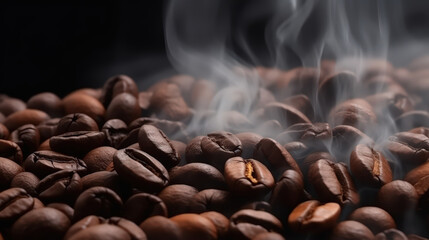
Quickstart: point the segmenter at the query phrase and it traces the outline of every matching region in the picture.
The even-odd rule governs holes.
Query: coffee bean
[[[283,228],[282,223],[276,217],[271,214],[264,211],[259,211],[255,210],[245,209],[246,210],[241,210],[232,215],[230,219],[230,231],[233,239],[251,239],[260,233],[267,232],[272,232],[283,233]]]
[[[161,216],[154,216],[149,218],[144,221],[139,225],[142,230],[146,233],[148,239],[162,239],[179,240],[183,239],[181,235],[181,230],[177,224],[168,218]]]
[[[71,170],[62,170],[51,174],[42,179],[37,186],[36,189],[39,194],[38,196],[42,201],[46,203],[51,202],[61,202],[73,204],[75,200],[79,195],[82,192],[83,188],[80,176],[75,171]]]
[[[118,95],[122,93],[128,93],[130,94],[136,98],[138,97],[138,87],[135,82],[132,78],[126,75],[118,75],[110,78],[106,81],[104,85],[102,90],[102,94],[100,98],[105,107],[107,107],[114,98]]]
[[[65,114],[80,113],[86,114],[97,122],[97,124],[101,124],[103,122],[105,113],[105,108],[99,100],[91,96],[85,94],[79,93],[73,93],[68,95],[62,99],[62,103],[64,107]]]
[[[58,123],[61,121],[61,118],[53,118],[42,122],[38,125],[36,126],[39,132],[40,136],[40,142],[44,142],[45,140],[50,138],[50,137],[54,136],[57,130]]]
[[[122,211],[122,216],[127,219],[132,221],[137,224],[139,224],[149,217],[158,215],[168,217],[167,207],[162,200],[158,197],[154,195],[146,193],[140,193],[134,195],[127,200],[124,205]]]
[[[100,88],[80,88],[70,93],[69,95],[76,94],[82,94],[87,95],[94,98],[99,100],[101,97],[102,93],[102,89]]]
[[[422,111],[417,110],[413,111],[409,111],[404,113],[396,118],[395,121],[396,125],[400,131],[407,131],[413,128],[420,127],[429,127],[428,120],[429,122],[429,113],[426,111]]]
[[[123,183],[118,174],[114,171],[115,172],[105,171],[99,171],[87,175],[81,178],[82,185],[84,190],[94,187],[99,186],[108,188],[114,191],[114,192],[123,194],[123,193],[128,191],[127,188],[128,186]]]
[[[350,158],[350,168],[351,172],[355,179],[364,185],[377,188],[387,183],[392,181],[393,177],[389,164],[385,158],[383,154],[375,150],[371,147],[363,144],[358,144],[352,152]]]
[[[38,184],[40,181],[38,177],[32,173],[30,172],[20,172],[14,176],[10,184],[11,189],[12,188],[21,188],[25,190],[28,194],[34,197],[38,196],[38,194],[36,188]]]
[[[308,173],[308,179],[311,184],[314,188],[321,201],[330,202],[335,202],[341,205],[349,205],[356,206],[359,202],[359,197],[349,173],[347,167],[344,163],[335,163],[325,159],[321,159],[316,162],[310,166]]]
[[[119,227],[118,227],[114,225],[104,224],[99,224],[101,225],[92,226],[83,230],[78,232],[75,234],[65,239],[69,240],[88,239],[101,240],[106,238],[106,236],[109,236],[109,239],[116,240],[120,240],[122,239],[127,240],[131,240],[131,239],[127,232]]]
[[[23,160],[23,154],[21,149],[18,144],[12,141],[0,139],[0,157],[6,158],[11,160],[19,164],[21,164]]]
[[[159,198],[161,198],[167,207],[169,216],[173,216],[184,213],[188,212],[194,204],[193,201],[193,197],[199,192],[195,188],[187,185],[181,184],[173,184],[175,185],[170,185],[164,188],[158,195]]]
[[[333,162],[337,162],[334,156],[327,152],[314,152],[312,153],[307,155],[301,163],[300,165],[300,169],[302,169],[304,176],[307,176],[308,174],[308,170],[311,165],[321,159],[326,159]]]
[[[332,151],[334,156],[338,159],[349,159],[351,153],[357,144],[364,144],[373,145],[374,141],[364,133],[358,129],[354,127],[346,125],[338,125],[332,129],[333,136],[332,147]]]
[[[119,147],[121,141],[126,137],[128,133],[127,126],[122,120],[118,119],[111,119],[107,121],[106,121],[102,128],[102,133],[103,131],[106,137],[107,144],[112,147],[117,148]]]
[[[297,172],[293,170],[286,170],[278,180],[275,186],[271,196],[270,201],[273,206],[277,208],[286,208],[287,210],[291,210],[299,204],[304,198],[304,183],[302,175]]]
[[[209,220],[215,227],[216,228],[219,239],[225,239],[227,236],[229,232],[229,219],[227,218],[223,215],[218,212],[213,211],[210,211],[202,213],[199,215]]]
[[[82,159],[86,164],[89,172],[103,171],[107,169],[110,164],[113,164],[113,157],[117,150],[114,148],[106,146],[102,146],[94,149],[87,153],[83,159]]]
[[[370,132],[376,123],[377,119],[372,106],[368,102],[363,99],[352,99],[344,102],[338,105],[330,112],[329,117],[329,122],[332,126],[345,125],[349,125],[354,127],[364,132]]]
[[[310,200],[300,204],[293,209],[288,218],[288,224],[291,229],[297,232],[313,232],[317,233],[334,227],[340,215],[341,211],[340,205],[336,203],[330,202],[323,204],[316,200]]]
[[[57,128],[54,135],[58,135],[69,132],[84,131],[99,131],[99,129],[97,124],[94,119],[93,119],[87,115],[82,113],[73,113],[65,116],[61,118],[61,119],[58,123]]]
[[[186,184],[194,187],[200,191],[206,189],[226,189],[226,185],[224,177],[217,169],[210,165],[202,163],[190,163],[183,166],[175,167],[169,170],[170,182],[172,184]]]
[[[34,125],[30,124],[25,124],[27,125],[23,125],[12,132],[10,136],[10,140],[11,140],[17,144],[21,149],[25,157],[26,156],[35,151],[36,151],[39,146],[40,142],[40,135],[38,130]]]
[[[62,170],[73,170],[77,172],[82,174],[86,173],[87,169],[85,162],[78,158],[61,154],[56,152],[50,151],[38,151],[29,155],[23,164],[24,169],[33,173],[37,176],[42,178],[52,173]]]
[[[298,94],[300,95],[295,95],[282,100],[282,103],[293,107],[300,111],[306,116],[307,116],[309,120],[314,120],[314,108],[310,100],[307,96],[303,94]]]
[[[395,218],[402,217],[407,213],[414,210],[417,204],[418,199],[418,195],[414,187],[410,183],[400,180],[396,180],[386,184],[382,187],[380,189],[378,193],[378,205],[385,210]]]
[[[44,207],[44,208],[35,209],[26,213],[16,221],[13,225],[11,229],[11,233],[12,239],[20,240],[23,239],[34,239],[53,240],[62,239],[62,238],[68,229],[70,225],[70,221],[66,215],[60,211],[53,208]]]
[[[86,190],[80,194],[76,201],[74,205],[74,212],[73,221],[75,222],[87,216],[91,215],[95,215],[100,216],[106,218],[113,216],[118,216],[123,203],[120,197],[116,193],[109,189],[104,187],[93,187]]]
[[[6,117],[16,112],[26,109],[26,103],[21,100],[20,99],[7,97],[1,101],[0,102],[0,112]]]
[[[373,107],[376,114],[379,119],[395,118],[406,112],[413,110],[413,104],[411,98],[404,94],[392,92],[386,92],[384,93],[379,93],[369,96],[365,98]]]
[[[52,117],[58,117],[63,115],[63,107],[61,103],[61,99],[55,94],[51,92],[44,92],[32,96],[27,102],[27,108],[30,109],[35,109],[40,110],[45,112]]]
[[[354,221],[343,221],[336,225],[336,227],[334,228],[330,239],[335,240],[353,240],[357,239],[366,240],[371,240],[375,239],[375,238],[371,231],[364,225],[358,222]]]
[[[0,223],[5,224],[11,223],[27,212],[33,209],[34,205],[34,200],[24,189],[20,188],[10,188],[0,193]]]
[[[257,143],[263,138],[261,135],[251,132],[241,132],[234,135],[240,140],[242,147],[242,152],[241,157],[245,158],[249,158],[253,157],[253,152],[255,151]]]
[[[148,153],[152,156],[157,159],[168,169],[169,169],[176,165],[180,162],[180,158],[177,152],[166,135],[159,129],[154,126],[150,125],[143,125],[140,129],[138,135],[138,140],[140,149]]]
[[[299,141],[292,141],[294,142],[290,142],[284,145],[284,148],[289,152],[291,156],[299,162],[307,156],[311,151],[312,150],[303,143]]]
[[[183,239],[208,239],[206,240],[214,239],[212,240],[218,239],[218,235],[217,230],[214,224],[208,219],[197,214],[189,213],[177,215],[169,219],[172,221],[178,226],[181,231],[181,235]]]
[[[71,221],[74,214],[74,209],[70,206],[64,203],[51,203],[46,206],[47,207],[48,207],[56,209],[64,213],[70,220]]]
[[[24,170],[21,166],[14,162],[6,158],[0,157],[0,191],[10,188],[9,187],[12,180],[16,175],[24,171]]]
[[[9,135],[10,133],[6,126],[4,124],[0,123],[0,139],[5,139],[5,140],[9,138]],[[1,120],[0,122],[2,122]]]
[[[228,160],[225,164],[225,169],[224,176],[227,184],[231,192],[239,196],[261,197],[268,193],[274,186],[275,182],[273,177],[268,169],[263,164],[256,160],[252,159],[244,159],[240,157],[233,157]]]
[[[207,189],[199,192],[194,195],[191,201],[190,212],[199,213],[210,211],[216,211],[228,216],[234,211],[237,206],[237,201],[233,198],[232,194],[228,191],[216,189]]]
[[[284,128],[286,128],[291,125],[298,123],[310,123],[311,121],[301,112],[295,108],[282,103],[276,102],[272,102],[274,103],[269,103],[263,108],[264,110],[264,118],[268,120],[269,119],[275,119],[279,121]]]
[[[134,120],[141,117],[141,110],[136,97],[128,93],[122,93],[115,96],[112,100],[108,106],[106,110],[106,120],[113,119],[121,119],[127,124],[131,123]]]
[[[408,240],[426,240],[428,239],[415,234],[408,234],[407,236]]]
[[[280,143],[287,143],[293,141],[301,141],[313,151],[327,150],[325,149],[330,146],[332,139],[332,131],[327,123],[313,123],[315,124],[307,123],[299,123],[291,126],[286,129],[283,133],[279,134],[276,138]]]
[[[269,232],[264,232],[266,233],[262,233],[258,234],[251,239],[253,240],[285,240],[282,235],[278,234],[279,233]]]
[[[211,81],[205,79],[201,79],[196,81],[195,82],[192,86],[190,95],[189,99],[190,105],[191,106],[196,109],[207,109],[210,105],[210,104],[216,93],[217,88],[215,83]]]
[[[422,134],[417,134],[409,132],[399,132],[392,136],[390,136],[385,144],[385,148],[399,160],[405,165],[415,165],[420,164],[426,161],[429,157],[429,138]]]
[[[185,165],[186,163],[185,157],[186,148],[186,144],[180,141],[174,140],[170,140],[170,142],[175,150],[176,150],[177,154],[179,155],[180,161],[178,165],[179,166]],[[139,148],[139,144],[137,142],[136,147]]]
[[[389,230],[385,230],[377,234],[375,237],[376,240],[408,240],[408,237],[402,232],[396,229],[387,229]]]
[[[429,201],[429,179],[428,175],[429,171],[429,162],[425,162],[427,163],[423,164],[416,168],[411,171],[406,175],[404,180],[408,182],[413,185],[418,195],[419,201],[419,205],[422,209],[427,210],[429,210],[429,208],[427,204]]]
[[[102,146],[105,140],[105,136],[103,132],[91,131],[79,131],[77,132],[69,132],[56,136],[51,137],[49,143],[52,150],[62,153],[76,156],[80,156],[85,154],[91,150],[98,147]]]
[[[187,142],[190,138],[189,137],[189,133],[185,130],[186,127],[182,122],[166,120],[165,119],[151,118],[143,117],[137,119],[130,123],[128,127],[128,131],[130,132],[135,129],[140,129],[142,125],[149,124],[154,126],[158,128],[162,131],[170,138],[176,140]]]
[[[154,90],[152,96],[150,100],[151,105],[150,105],[153,110],[159,118],[163,118],[169,120],[177,121],[184,120],[191,116],[191,112],[188,106],[184,100],[177,85],[173,84],[166,83],[161,87],[159,87]]]
[[[154,158],[148,154],[140,150],[128,148],[126,149],[118,150],[113,158],[114,167],[120,177],[133,186],[145,191],[152,192],[157,192],[161,190],[168,184],[169,180],[169,176],[167,171],[161,163]]]
[[[355,210],[352,213],[349,217],[350,220],[356,221],[362,223],[372,231],[374,235],[391,228],[396,228],[396,224],[394,220],[390,214],[384,210],[380,208],[371,206],[365,206],[367,207],[362,207]]]
[[[36,126],[44,121],[48,120],[50,117],[45,112],[37,110],[30,109],[26,109],[24,110],[18,111],[8,116],[3,123],[8,129],[11,132],[23,125],[28,124],[32,124]]]

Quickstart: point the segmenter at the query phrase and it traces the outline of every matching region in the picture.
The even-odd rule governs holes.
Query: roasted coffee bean
[[[150,104],[151,108],[156,114],[159,118],[163,118],[168,120],[179,121],[184,120],[191,116],[191,112],[188,106],[181,95],[179,87],[176,84],[164,83],[162,87],[159,87],[154,90],[150,100]]]
[[[2,122],[0,118],[0,140],[1,139],[8,139],[9,137],[10,132],[9,131],[5,125],[1,123]]]
[[[354,221],[343,221],[336,225],[336,227],[334,228],[330,239],[335,240],[354,240],[358,239],[365,240],[371,240],[375,239],[375,237],[369,229],[364,225],[358,222]]]
[[[232,193],[238,196],[261,197],[265,195],[273,189],[275,181],[269,170],[260,162],[256,160],[252,159],[244,159],[240,157],[233,157],[228,160],[225,164],[225,170],[224,174],[225,180],[229,188]]]
[[[106,146],[102,146],[94,149],[87,153],[85,156],[82,160],[86,163],[89,172],[103,171],[107,169],[111,163],[112,165],[113,163],[113,157],[117,150],[114,148]]]
[[[416,127],[418,128],[414,128],[408,131],[409,132],[415,133],[418,134],[422,134],[429,137],[429,128],[425,127]]]
[[[300,161],[306,157],[311,151],[312,150],[303,143],[299,141],[292,141],[294,142],[290,142],[284,145],[284,148],[289,152],[292,157],[298,161]]]
[[[414,185],[424,178],[429,175],[429,162],[425,162],[425,163],[415,168],[406,175],[404,179],[406,181],[413,185]]]
[[[299,123],[291,126],[286,129],[283,133],[279,134],[276,138],[279,142],[285,144],[292,141],[300,141],[313,150],[313,151],[318,150],[326,150],[327,147],[330,146],[332,139],[332,131],[327,123],[313,123],[315,124],[307,123]]]
[[[278,180],[275,186],[270,199],[270,203],[277,208],[286,208],[287,210],[291,210],[303,200],[304,200],[304,183],[302,175],[297,172],[293,170],[286,170]]]
[[[161,216],[154,216],[147,219],[139,225],[142,230],[144,231],[147,236],[148,239],[162,239],[179,240],[183,239],[181,235],[181,230],[177,224],[168,218]]]
[[[262,233],[258,234],[251,239],[253,240],[285,240],[282,235],[279,234],[274,232],[264,232],[266,233]]]
[[[51,202],[62,202],[69,203],[73,204],[78,195],[82,192],[83,188],[80,176],[76,171],[70,170],[62,170],[51,174],[42,179],[37,186],[36,189],[39,194],[38,196],[44,203]]]
[[[62,153],[67,154],[74,156],[80,156],[85,154],[94,149],[103,145],[105,140],[105,136],[103,132],[91,131],[79,131],[77,132],[69,132],[59,135],[51,137],[49,143],[52,150]]]
[[[5,120],[3,123],[8,129],[11,132],[23,125],[28,124],[32,124],[36,126],[44,121],[48,120],[50,117],[45,112],[37,110],[30,109],[26,109],[14,113],[9,115]]]
[[[26,109],[26,103],[19,99],[15,98],[8,97],[0,101],[0,112],[6,117],[16,112]]]
[[[251,239],[260,233],[267,232],[272,232],[283,233],[283,228],[282,223],[276,217],[271,214],[264,211],[260,211],[248,209],[240,210],[230,217],[230,231],[233,239]]]
[[[158,215],[168,217],[167,207],[162,200],[158,197],[154,195],[146,193],[138,193],[129,198],[125,203],[123,207],[121,216],[138,224],[142,223],[146,219],[152,216]]]
[[[303,94],[298,94],[300,95],[295,95],[282,100],[282,103],[293,107],[300,111],[306,116],[307,116],[309,120],[314,120],[315,115],[313,106],[310,100],[307,96]]]
[[[385,144],[385,148],[399,160],[406,165],[415,165],[420,164],[426,161],[429,157],[429,138],[422,134],[417,134],[409,132],[399,132],[392,136],[390,136]]]
[[[118,148],[121,141],[127,136],[128,132],[126,123],[119,119],[111,119],[107,121],[106,121],[102,128],[102,130],[104,133],[106,137],[107,144],[112,147],[117,148]]]
[[[0,157],[7,158],[19,164],[21,164],[23,160],[23,153],[19,145],[12,141],[0,139]]]
[[[406,92],[404,88],[394,80],[391,76],[384,74],[378,74],[380,75],[370,77],[364,80],[363,84],[361,84],[362,88],[364,94],[368,94],[369,95],[377,93],[383,93],[387,92],[392,93],[406,94]]]
[[[356,221],[362,223],[372,231],[374,235],[391,228],[396,228],[396,224],[394,220],[390,214],[384,210],[380,208],[371,206],[363,207],[354,210],[349,217],[350,220]]]
[[[427,238],[422,237],[415,234],[408,234],[407,236],[408,240],[427,240]]]
[[[38,196],[38,194],[36,188],[38,184],[40,181],[38,177],[32,173],[30,172],[20,172],[14,176],[10,184],[11,189],[12,188],[21,188],[25,190],[28,194],[34,197]]]
[[[176,140],[187,142],[190,138],[188,132],[186,131],[184,123],[176,121],[172,121],[163,119],[153,118],[142,117],[135,120],[131,123],[129,124],[128,129],[130,131],[136,129],[140,129],[141,125],[149,124],[154,126],[158,128],[162,131],[170,138]]]
[[[312,153],[307,155],[304,159],[300,164],[300,169],[302,169],[304,176],[307,176],[309,167],[314,163],[321,159],[326,159],[333,162],[337,162],[335,158],[330,153],[326,152],[314,152]]]
[[[199,191],[193,187],[187,185],[181,184],[173,184],[175,185],[170,185],[164,188],[158,195],[159,199],[160,197],[167,207],[169,216],[173,216],[184,213],[188,212],[194,204],[193,202],[193,198]]]
[[[64,203],[51,203],[45,206],[48,207],[56,209],[64,213],[70,220],[71,221],[74,214],[74,209],[70,206]]]
[[[127,191],[128,186],[125,185],[121,180],[118,174],[114,171],[113,172],[107,171],[99,171],[87,175],[81,178],[82,185],[84,190],[94,187],[99,186],[108,188],[112,190],[117,193],[123,193]]]
[[[190,212],[198,213],[202,213],[208,211],[216,211],[228,216],[230,215],[232,211],[236,209],[238,204],[229,191],[214,189],[207,189],[199,192],[194,195],[191,201]]]
[[[278,142],[273,139],[267,138],[262,138],[256,146],[256,148],[253,154],[254,158],[263,163],[267,163],[267,166],[269,166],[275,174],[282,174],[284,170],[291,169],[297,172],[302,175],[301,171],[298,166],[296,162],[289,152],[282,146]]]
[[[191,106],[196,109],[207,109],[210,105],[216,93],[217,88],[215,83],[211,81],[205,79],[201,79],[196,81],[195,82],[192,86],[192,87],[189,99],[190,105]]]
[[[414,210],[417,204],[418,199],[418,195],[414,187],[410,183],[400,180],[396,180],[386,184],[382,187],[380,189],[378,193],[378,205],[385,210],[395,218],[402,217],[409,212]]]
[[[3,224],[11,223],[27,212],[33,209],[34,205],[34,200],[24,189],[20,188],[10,188],[0,193],[0,223]]]
[[[95,215],[100,216],[106,218],[113,216],[119,216],[120,210],[123,204],[121,198],[113,191],[107,188],[103,187],[93,187],[86,190],[80,194],[76,201],[74,205],[74,212],[73,221],[75,222],[87,216],[91,215]]]
[[[68,229],[70,225],[70,221],[66,215],[60,211],[53,208],[44,207],[44,208],[35,209],[28,212],[18,219],[13,225],[11,229],[11,235],[12,239],[20,240],[28,239],[53,240],[62,239],[62,238]]]
[[[97,122],[97,124],[101,124],[104,120],[105,108],[99,100],[89,95],[81,93],[71,93],[62,99],[62,103],[64,107],[65,114],[80,113],[86,114]]]
[[[420,127],[429,127],[429,112],[425,111],[422,111],[416,110],[414,111],[410,111],[406,112],[399,116],[395,119],[396,126],[398,127],[399,131],[407,131],[413,128]]]
[[[167,171],[163,165],[158,161],[154,158],[148,154],[140,150],[129,148],[126,149],[118,150],[113,158],[114,167],[117,172],[119,176],[131,185],[141,190],[151,192],[158,192],[168,184],[169,180],[169,176]]]
[[[215,227],[217,231],[218,237],[218,239],[224,239],[227,237],[229,229],[229,219],[227,218],[223,215],[218,212],[213,211],[210,211],[202,213],[199,215],[205,218],[212,222],[212,223]]]
[[[104,105],[106,108],[114,98],[118,95],[122,93],[128,93],[130,94],[136,98],[138,97],[138,87],[135,82],[132,78],[126,75],[117,75],[108,79],[105,83],[102,90],[101,101]]]
[[[315,233],[323,231],[334,227],[339,217],[341,212],[341,208],[339,204],[332,202],[327,203],[323,204],[316,200],[310,200],[300,204],[293,209],[288,218],[288,224],[291,229],[297,232],[311,232]]]
[[[270,203],[265,201],[259,201],[255,200],[257,201],[252,201],[248,203],[244,203],[246,204],[240,206],[239,208],[240,210],[247,209],[262,211],[263,211],[267,212],[272,213],[272,207]]]
[[[279,121],[284,128],[288,128],[287,127],[297,123],[310,123],[311,121],[301,112],[295,108],[282,103],[276,102],[272,102],[263,107],[264,117],[266,120],[270,119],[274,119]]]
[[[363,99],[358,98],[348,100],[336,106],[329,114],[329,122],[332,126],[345,125],[349,125],[354,127],[364,132],[370,132],[377,122],[377,118],[371,105],[367,101]]]
[[[138,135],[138,140],[140,149],[148,153],[152,156],[157,159],[168,169],[169,169],[176,165],[180,162],[180,158],[177,152],[166,135],[159,129],[152,125],[143,125],[140,129]]]
[[[310,166],[308,173],[308,179],[310,183],[314,188],[321,201],[328,202],[335,202],[341,205],[349,205],[356,206],[359,202],[359,197],[349,173],[347,167],[344,163],[335,163],[325,159],[321,159],[316,162]]]
[[[127,124],[131,123],[134,120],[141,117],[141,110],[136,97],[128,93],[120,93],[114,97],[108,106],[106,110],[106,120],[113,119],[121,119]]]
[[[255,128],[255,127],[252,123],[246,116],[239,112],[235,111],[226,111],[222,112],[219,112],[208,117],[202,123],[204,129],[209,132],[217,131],[218,129],[222,129],[225,131],[230,132],[235,134],[239,132],[248,131]]]
[[[328,76],[320,82],[318,89],[318,94],[317,94],[319,106],[321,113],[328,113],[334,106],[343,101],[354,97],[356,90],[356,86],[358,82],[357,78],[355,74],[349,71],[343,71],[334,73]]]
[[[202,163],[190,163],[182,166],[175,167],[169,170],[170,182],[172,184],[184,184],[189,185],[194,187],[200,191],[206,189],[226,189],[226,185],[224,177],[216,168],[210,165]]]
[[[181,231],[181,235],[183,239],[205,239],[209,240],[214,239],[212,240],[218,239],[218,235],[217,230],[213,223],[208,219],[201,216],[197,214],[189,213],[177,215],[169,219],[172,221],[178,226]]]
[[[61,121],[61,118],[54,118],[44,121],[35,127],[39,130],[40,138],[40,142],[44,142],[45,140],[50,138],[50,137],[54,136],[57,130],[58,123]]]
[[[57,95],[51,92],[45,92],[34,95],[27,102],[27,108],[30,109],[37,109],[45,112],[52,117],[58,117],[63,115],[63,108],[61,100]]]
[[[379,93],[366,97],[365,100],[372,105],[376,114],[379,119],[395,118],[406,112],[413,110],[413,104],[411,100],[407,95],[399,93],[391,92],[386,92],[384,93]]]
[[[40,142],[40,135],[38,130],[34,125],[30,124],[25,124],[27,125],[23,125],[12,132],[10,136],[10,140],[11,140],[17,144],[21,149],[24,155],[26,156],[31,153],[35,151],[36,151],[39,146]]]
[[[256,126],[258,127],[254,130],[254,131],[259,134],[264,135],[273,136],[280,132],[284,129],[281,124],[278,120],[267,120]]]
[[[377,234],[375,237],[376,240],[408,240],[408,238],[404,233],[399,230],[395,229],[387,229],[389,230],[385,230]]]
[[[100,88],[80,88],[82,89],[78,89],[70,93],[69,95],[76,94],[82,94],[90,96],[96,99],[100,99],[102,94],[102,89]]]
[[[392,181],[393,177],[389,164],[385,158],[383,154],[375,150],[371,147],[363,144],[358,144],[352,152],[350,158],[350,169],[353,176],[358,182],[366,186],[378,188],[387,183]]]
[[[149,116],[151,112],[150,111],[150,98],[151,98],[153,93],[149,91],[141,91],[143,92],[139,92],[137,100],[138,100],[138,104],[140,108],[141,112],[143,116]]]
[[[82,113],[73,113],[65,116],[61,118],[62,119],[58,122],[56,132],[55,130],[55,135],[58,135],[69,132],[84,131],[99,131],[98,125],[97,124],[94,119],[93,119],[87,115]]]
[[[180,141],[174,140],[170,140],[170,142],[175,150],[176,150],[177,154],[179,155],[180,161],[178,165],[179,166],[185,165],[186,163],[185,157],[186,147],[187,145],[184,143]],[[139,148],[139,144],[137,142],[136,147]]]
[[[16,175],[24,171],[24,170],[21,166],[14,162],[6,158],[0,157],[0,191],[10,188],[9,187],[12,180]]]
[[[349,159],[350,155],[356,145],[360,144],[364,144],[373,145],[374,141],[364,133],[358,129],[354,127],[346,125],[338,125],[332,129],[333,136],[332,147],[332,151],[334,156],[338,159]]]
[[[249,158],[253,157],[253,152],[255,151],[257,143],[263,138],[261,135],[255,133],[249,132],[241,132],[234,135],[240,140],[242,147],[242,152],[241,157],[245,158]]]
[[[23,164],[24,169],[33,173],[38,177],[42,178],[52,173],[62,170],[73,170],[81,174],[87,173],[87,167],[85,163],[81,159],[74,157],[61,154],[56,152],[50,151],[38,151],[29,155]]]

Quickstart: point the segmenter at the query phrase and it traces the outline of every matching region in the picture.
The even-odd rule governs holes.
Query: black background
[[[101,87],[104,81],[110,76],[122,73],[129,75],[139,82],[145,81],[146,77],[171,68],[165,51],[163,27],[164,1],[137,1],[133,2],[115,1],[105,1],[98,3],[87,3],[81,2],[67,3],[39,3],[16,1],[1,3],[0,10],[2,19],[1,23],[0,52],[1,57],[0,70],[0,92],[26,100],[34,94],[44,91],[52,91],[62,97],[73,90],[84,87]],[[429,33],[428,1],[403,1],[405,16],[405,23],[411,34],[420,37],[427,37]],[[263,40],[264,19],[259,22],[255,22],[252,30],[249,34],[255,44],[261,44]],[[231,11],[239,13],[240,5],[247,1],[231,1],[235,3]]]

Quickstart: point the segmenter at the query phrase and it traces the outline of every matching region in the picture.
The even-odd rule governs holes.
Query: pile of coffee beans
[[[125,75],[114,76],[98,89],[79,89],[62,98],[51,92],[39,93],[26,101],[0,94],[0,239],[22,240],[27,239],[119,239],[191,239],[249,239],[253,240],[310,239],[428,239],[429,230],[429,57],[421,57],[406,67],[396,68],[387,61],[376,59],[361,61],[360,72],[353,71],[330,60],[323,60],[318,68],[302,67],[286,70],[265,67],[235,68],[229,80],[203,79],[187,75],[177,75],[157,82],[147,89],[139,89],[136,81]]]

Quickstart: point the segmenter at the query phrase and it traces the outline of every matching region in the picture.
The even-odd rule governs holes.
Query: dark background
[[[37,92],[48,91],[54,92],[62,97],[73,90],[84,87],[101,87],[106,79],[113,75],[123,73],[129,75],[139,82],[145,81],[148,77],[171,68],[165,52],[163,26],[163,17],[164,1],[137,1],[133,3],[121,1],[104,1],[100,3],[37,3],[17,1],[1,3],[0,10],[2,19],[0,25],[1,33],[0,42],[1,46],[0,81],[0,92],[8,95],[26,100]],[[405,23],[411,34],[420,37],[427,37],[429,32],[428,1],[404,1]],[[252,28],[248,33],[252,43],[263,45],[264,38],[263,31],[265,24],[263,18],[251,24]],[[233,14],[232,21],[235,15],[240,15],[241,7],[246,1],[234,1],[231,9]],[[236,54],[240,55],[240,50],[238,46]]]

